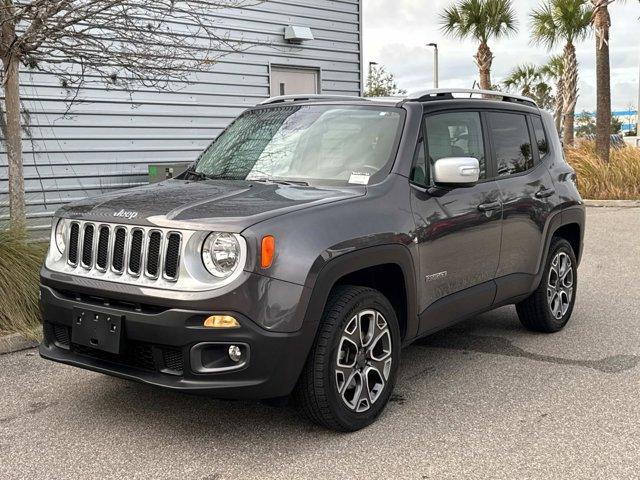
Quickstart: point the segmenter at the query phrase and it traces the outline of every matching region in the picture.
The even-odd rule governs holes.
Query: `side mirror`
[[[469,157],[451,157],[437,160],[434,165],[433,172],[433,179],[435,184],[458,186],[471,186],[475,184],[479,181],[480,171],[479,163],[478,159]]]

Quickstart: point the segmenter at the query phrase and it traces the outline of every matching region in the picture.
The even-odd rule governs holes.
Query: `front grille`
[[[140,370],[163,373],[173,375],[182,375],[184,372],[184,362],[182,350],[176,348],[140,342],[127,342],[122,354],[114,354],[88,347],[75,344],[71,344],[71,350],[75,353],[79,355],[93,358],[107,362],[130,367]]]
[[[109,242],[110,234],[109,227],[105,226],[101,226],[99,230],[98,245],[96,264],[97,268],[102,271],[106,270],[108,266]]]
[[[69,243],[68,258],[68,262],[72,265],[77,265],[78,261],[78,251],[79,229],[79,224],[73,223],[70,228]]]
[[[48,322],[44,322],[43,328],[45,337],[49,342],[53,342],[59,347],[63,348],[68,349],[71,343],[70,338],[70,328],[65,326]]]
[[[149,235],[147,251],[147,264],[146,271],[148,275],[153,278],[157,278],[159,270],[162,236],[161,232],[157,231],[152,231]]]
[[[170,279],[173,279],[177,278],[180,253],[181,236],[177,233],[170,233],[168,237],[165,266],[164,272],[166,277]]]
[[[178,276],[182,237],[178,232],[164,232],[160,230],[118,225],[96,224],[89,222],[71,221],[67,262],[76,268],[80,264],[85,270],[103,272],[112,272],[118,275],[128,274],[135,277],[145,276],[154,280],[161,277],[170,281],[176,281]]]
[[[83,267],[90,268],[92,267],[93,252],[94,226],[91,224],[86,224],[84,230],[83,242],[82,249],[82,263]]]
[[[177,373],[181,373],[183,370],[183,365],[184,363],[182,351],[179,349],[167,348],[163,348],[163,358],[165,369],[170,370]]]
[[[125,254],[126,240],[127,235],[125,227],[117,227],[115,231],[115,239],[113,249],[113,257],[112,266],[113,270],[117,273],[122,273],[124,269]]]
[[[53,331],[56,342],[64,346],[70,346],[70,335],[69,328],[61,325],[53,324]]]
[[[131,241],[131,245],[129,257],[129,272],[135,275],[139,275],[141,270],[142,260],[142,251],[144,235],[143,231],[139,229],[135,229],[132,234]]]

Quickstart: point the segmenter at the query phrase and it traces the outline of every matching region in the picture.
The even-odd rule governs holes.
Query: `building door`
[[[273,67],[271,70],[271,96],[302,94],[318,94],[318,84],[319,74],[318,70],[298,68],[287,68]]]

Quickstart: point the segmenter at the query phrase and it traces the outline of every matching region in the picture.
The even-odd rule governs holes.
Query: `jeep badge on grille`
[[[131,220],[135,219],[138,215],[138,212],[134,211],[128,211],[123,209],[118,212],[116,212],[112,215],[115,217],[124,218]]]

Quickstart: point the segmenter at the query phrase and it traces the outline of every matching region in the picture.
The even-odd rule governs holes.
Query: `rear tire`
[[[559,237],[554,237],[551,243],[544,272],[538,288],[526,299],[515,306],[521,323],[529,330],[546,333],[554,333],[563,329],[570,319],[575,303],[577,287],[577,262],[573,249],[568,241]]]
[[[295,390],[294,398],[301,412],[314,423],[333,430],[346,432],[359,430],[373,423],[386,406],[395,385],[400,356],[400,332],[395,312],[390,303],[379,291],[370,288],[354,286],[338,286],[330,294],[315,341]]]

